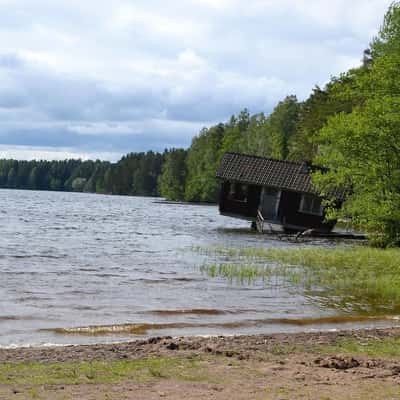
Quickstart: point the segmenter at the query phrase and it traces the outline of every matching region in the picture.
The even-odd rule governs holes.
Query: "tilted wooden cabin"
[[[272,227],[278,225],[285,230],[298,231],[313,229],[320,231],[331,231],[336,222],[325,222],[324,210],[321,197],[312,189],[310,173],[314,167],[306,163],[298,163],[265,158],[235,153],[226,153],[222,159],[216,175],[221,181],[221,187],[219,204],[220,214],[252,221],[254,227],[256,222],[265,224]],[[341,196],[338,194],[338,205],[341,201]]]

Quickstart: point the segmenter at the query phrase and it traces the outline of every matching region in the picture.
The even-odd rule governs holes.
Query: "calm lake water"
[[[202,335],[260,333],[386,325],[395,323],[387,321],[348,322],[344,324],[320,320],[310,325],[303,325],[298,321],[307,318],[315,319],[341,315],[339,310],[325,305],[315,296],[305,295],[301,289],[284,285],[267,285],[262,280],[248,284],[232,282],[221,277],[212,278],[202,273],[200,267],[217,259],[216,255],[205,255],[195,249],[219,246],[260,246],[265,247],[300,246],[251,233],[247,222],[222,217],[215,206],[160,204],[157,199],[70,193],[0,190],[0,347],[33,345],[92,343],[129,340],[156,335]]]

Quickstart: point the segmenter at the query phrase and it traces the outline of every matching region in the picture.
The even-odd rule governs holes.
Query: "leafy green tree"
[[[389,53],[400,53],[400,2],[394,1],[390,6],[386,14],[378,35],[373,39],[369,51],[372,58],[372,62],[377,59]]]
[[[78,177],[74,179],[72,183],[72,189],[75,191],[82,192],[84,187],[86,183],[86,178],[85,178]]]
[[[31,189],[37,189],[38,185],[38,170],[36,166],[34,166],[31,170],[29,175],[28,182],[28,188]]]
[[[240,143],[240,147],[239,151],[245,154],[249,154],[253,155],[269,157],[271,156],[271,137],[270,137],[267,123],[267,119],[263,113],[259,113],[261,114],[256,114],[250,117],[250,120],[246,130],[242,133]]]
[[[296,96],[287,96],[283,101],[279,102],[267,119],[266,124],[266,130],[268,134],[270,142],[270,156],[279,159],[286,159],[289,154],[289,141],[296,133],[300,107],[298,102]]]
[[[227,152],[240,152],[244,146],[245,138],[245,134],[250,124],[251,117],[249,112],[246,108],[240,112],[238,116],[232,116],[229,122],[225,124],[223,137],[222,142],[220,149],[220,156]]]
[[[15,167],[11,167],[11,168],[8,173],[7,186],[7,187],[12,188],[16,188],[17,186],[17,171]]]
[[[165,160],[162,167],[162,172],[159,178],[159,191],[162,196],[169,200],[178,201],[184,199],[186,178],[187,171],[186,168],[186,163],[187,151],[183,149],[173,149],[165,153]]]
[[[223,124],[219,124],[208,129],[204,128],[197,137],[193,139],[192,144],[188,152],[186,164],[187,166],[187,177],[185,191],[185,200],[192,201],[216,202],[219,190],[219,185],[215,178],[215,173],[220,160],[222,143],[224,136],[225,128]]]
[[[388,40],[386,32],[400,31],[400,19],[392,17],[399,15],[400,5],[393,4],[385,18],[385,22],[380,34],[374,43],[386,43],[379,50],[368,75],[362,75],[357,78],[357,87],[362,93],[365,100],[362,104],[355,107],[351,113],[340,113],[331,118],[320,132],[318,139],[319,148],[316,162],[329,168],[328,173],[317,173],[313,179],[322,193],[328,196],[337,189],[345,187],[351,189],[343,208],[339,212],[331,209],[331,215],[350,215],[355,225],[370,232],[374,243],[381,246],[400,245],[400,79],[400,49],[389,41],[398,39],[398,35],[391,35]],[[396,28],[392,25],[394,20],[397,24]]]

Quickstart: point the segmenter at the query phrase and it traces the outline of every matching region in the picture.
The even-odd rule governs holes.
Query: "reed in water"
[[[369,303],[398,311],[400,307],[400,249],[380,249],[361,246],[353,247],[331,248],[318,247],[274,249],[252,248],[222,248],[206,249],[207,254],[213,254],[218,258],[216,263],[203,265],[200,270],[212,277],[220,276],[245,283],[261,278],[267,283],[276,282],[279,276],[285,284],[299,285],[309,291],[318,290],[327,294],[350,297],[368,300]]]

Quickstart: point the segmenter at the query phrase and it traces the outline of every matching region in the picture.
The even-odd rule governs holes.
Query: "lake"
[[[326,317],[341,315],[338,310],[319,301],[318,297],[305,294],[302,289],[285,285],[267,285],[262,280],[249,283],[232,282],[222,277],[211,277],[201,272],[201,266],[216,259],[216,255],[196,250],[223,246],[242,247],[258,247],[295,246],[299,245],[252,233],[247,222],[220,216],[216,206],[170,204],[151,198],[113,196],[73,193],[0,190],[0,347],[101,343],[129,340],[151,336],[172,335],[222,335],[264,333],[374,326],[387,326],[395,322],[373,321],[339,323]],[[314,318],[316,323],[302,326],[299,320]]]

